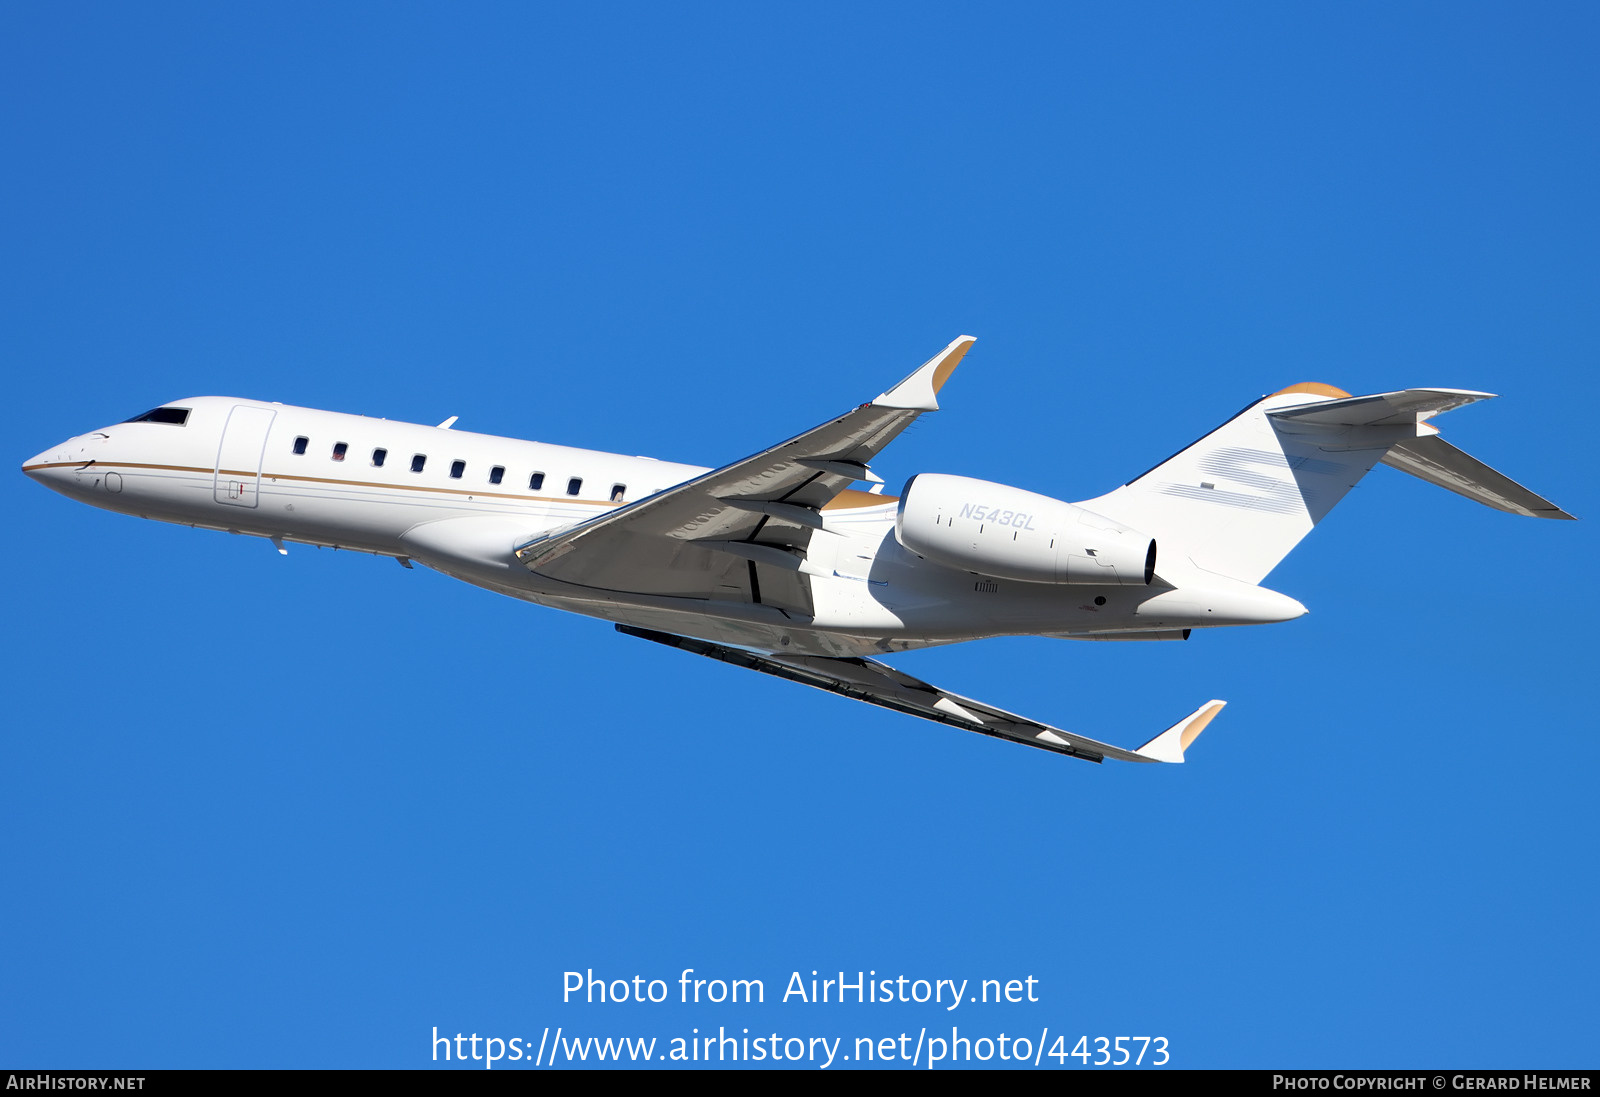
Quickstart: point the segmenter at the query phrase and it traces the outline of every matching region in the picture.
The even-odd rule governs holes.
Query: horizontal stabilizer
[[[1154,537],[1169,568],[1185,559],[1200,569],[1248,583],[1259,584],[1296,544],[1380,461],[1495,508],[1522,515],[1569,519],[1563,510],[1444,442],[1430,417],[1492,397],[1490,393],[1462,389],[1420,388],[1357,396],[1323,383],[1302,383],[1273,393],[1123,487],[1076,505]]]
[[[766,654],[690,638],[617,624],[617,631],[630,635],[935,722],[1098,763],[1107,758],[1135,762],[1182,762],[1185,749],[1223,706],[1224,702],[1212,701],[1134,752],[1046,725],[966,697],[950,693],[874,660]]]
[[[1469,390],[1443,389],[1413,389],[1388,393],[1323,400],[1309,404],[1272,410],[1268,413],[1276,420],[1336,427],[1393,426],[1408,426],[1421,423],[1430,417],[1485,399],[1492,399],[1494,394]],[[1422,433],[1432,433],[1432,429],[1424,427]]]
[[[1383,459],[1385,464],[1496,509],[1524,516],[1571,520],[1575,518],[1552,503],[1436,436],[1408,440],[1394,445]]]

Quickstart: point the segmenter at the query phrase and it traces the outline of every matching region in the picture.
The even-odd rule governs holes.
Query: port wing
[[[1213,699],[1159,735],[1132,751],[1056,728],[941,689],[874,660],[764,654],[690,638],[618,624],[619,632],[939,723],[1098,763],[1107,758],[1133,762],[1184,762],[1184,751],[1226,704]]]

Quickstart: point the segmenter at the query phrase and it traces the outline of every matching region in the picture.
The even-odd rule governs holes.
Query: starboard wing
[[[516,548],[517,557],[528,570],[562,582],[612,591],[759,603],[776,607],[795,619],[809,617],[812,610],[804,551],[821,526],[823,509],[889,505],[897,499],[850,488],[856,482],[881,482],[867,467],[874,457],[923,412],[937,410],[936,394],[975,340],[962,335],[893,388],[841,416],[768,449],[611,512],[535,539]]]

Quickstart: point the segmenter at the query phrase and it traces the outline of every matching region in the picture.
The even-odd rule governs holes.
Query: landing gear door
[[[258,505],[260,474],[268,432],[276,414],[276,410],[240,404],[234,407],[229,414],[217,455],[213,498],[219,503],[252,508]]]

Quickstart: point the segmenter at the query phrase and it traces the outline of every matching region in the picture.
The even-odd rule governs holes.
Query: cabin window
[[[423,471],[427,459],[425,455],[417,454],[412,458],[411,465],[411,471],[415,473],[419,473]]]
[[[185,426],[190,409],[164,407],[159,407],[126,420],[127,423],[146,422]]]
[[[622,484],[614,484],[611,491],[610,500],[615,503],[620,503],[624,501],[626,490],[626,485]]]
[[[465,462],[462,460],[457,460],[452,463],[449,475],[451,478],[458,479],[462,478],[465,468]]]
[[[371,463],[373,467],[382,467],[386,461],[387,451],[385,448],[374,448],[372,455]]]
[[[341,462],[345,460],[348,448],[348,444],[344,442],[337,442],[334,446],[332,452],[332,459],[337,462]]]
[[[567,494],[570,496],[578,496],[581,490],[583,481],[581,477],[574,477],[569,479],[567,486]]]
[[[309,440],[307,436],[300,436],[295,439],[293,446],[293,453],[297,455],[304,455],[307,451]]]
[[[489,482],[493,485],[498,485],[502,483],[505,470],[503,466],[493,466],[489,475]]]
[[[543,486],[545,475],[543,472],[535,472],[531,474],[529,482],[529,489],[536,491],[541,490]]]

